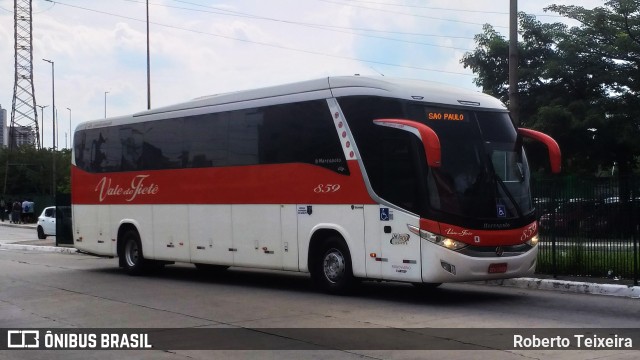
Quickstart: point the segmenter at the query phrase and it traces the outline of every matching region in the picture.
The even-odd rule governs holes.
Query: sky
[[[325,77],[357,74],[430,80],[480,91],[473,83],[474,75],[459,63],[463,55],[475,47],[473,36],[482,32],[483,24],[488,23],[507,37],[509,21],[509,0],[161,0],[149,0],[150,36],[151,108],[183,102],[201,96]],[[52,66],[42,58],[55,62],[55,101],[58,123],[58,148],[71,147],[68,135],[79,122],[135,113],[147,109],[146,0],[33,0],[33,76],[36,104],[46,106],[43,117],[38,109],[39,122],[44,117],[43,147],[52,147]],[[10,119],[14,82],[14,0],[0,0],[0,105]],[[588,8],[603,5],[604,0],[519,0],[518,10],[533,14],[542,22],[567,22],[563,18],[542,9],[551,4],[579,5]]]

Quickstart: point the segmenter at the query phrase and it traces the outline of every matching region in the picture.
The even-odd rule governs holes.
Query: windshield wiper
[[[521,208],[511,193],[502,179],[498,176],[492,162],[489,156],[488,166],[489,164],[491,176],[494,180],[500,187],[509,200],[512,204],[516,211],[519,218],[523,217],[523,213]]]

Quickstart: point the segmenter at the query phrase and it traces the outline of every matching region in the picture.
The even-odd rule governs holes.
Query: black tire
[[[47,235],[44,232],[42,227],[40,226],[38,226],[37,231],[38,239],[46,239]]]
[[[336,294],[343,294],[348,293],[356,282],[352,270],[352,266],[350,254],[345,243],[341,238],[331,237],[324,241],[314,259],[313,264],[311,264],[311,274],[313,279],[320,288],[329,293]]]
[[[129,275],[138,275],[143,274],[148,261],[144,259],[142,248],[139,236],[137,232],[133,230],[129,230],[124,235],[122,239],[123,243],[121,258],[122,257],[121,265]]]

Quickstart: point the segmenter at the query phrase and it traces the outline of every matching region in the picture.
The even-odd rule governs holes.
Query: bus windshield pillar
[[[547,135],[541,132],[529,129],[523,128],[518,128],[518,132],[521,136],[535,140],[543,143],[547,148],[549,152],[549,157],[551,168],[552,173],[556,174],[561,172],[561,152],[559,147],[557,143],[554,139]]]
[[[424,124],[415,121],[403,119],[377,119],[373,121],[376,125],[389,127],[410,132],[417,136],[422,142],[427,160],[428,166],[438,168],[441,166],[441,148],[439,139],[436,133],[431,128]]]

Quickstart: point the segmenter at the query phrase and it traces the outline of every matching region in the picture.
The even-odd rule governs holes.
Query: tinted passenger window
[[[142,154],[144,139],[143,141],[144,127],[144,123],[138,123],[136,124],[132,124],[121,126],[118,130],[122,148],[121,170],[126,171],[143,170],[141,158]]]
[[[221,114],[229,118],[228,143],[228,165],[234,166],[245,165],[256,165],[262,163],[260,159],[259,137],[264,128],[263,113],[259,110],[242,110],[238,111]]]
[[[220,114],[205,114],[202,115],[186,117],[184,120],[184,146],[185,156],[187,160],[185,167],[191,167],[195,168],[202,167],[223,166],[227,166],[228,128],[229,118]]]
[[[259,141],[261,163],[291,163],[295,162],[312,164],[326,168],[342,174],[349,174],[348,169],[338,135],[329,110],[325,100],[280,105],[263,108],[264,125],[261,129]]]
[[[147,170],[152,169],[174,169],[184,167],[184,163],[183,124],[184,122],[182,118],[176,118],[144,123],[144,133],[141,159],[143,168]]]
[[[342,174],[349,174],[347,164],[326,100],[313,101],[186,117],[87,130],[75,133],[75,145],[76,166],[91,172],[124,171],[270,164],[285,163],[308,163],[327,168]]]
[[[81,168],[93,172],[120,171],[121,149],[120,140],[116,128],[98,128],[76,133],[74,141],[75,147],[76,165]]]

